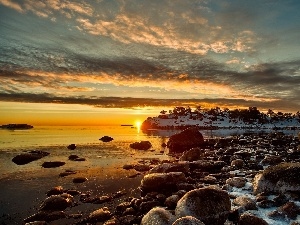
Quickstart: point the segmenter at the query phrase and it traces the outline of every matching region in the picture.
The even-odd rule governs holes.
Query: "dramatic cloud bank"
[[[0,0],[0,28],[1,32],[0,55],[0,101],[75,104],[85,104],[100,107],[168,106],[183,105],[220,105],[226,107],[242,107],[255,106],[265,109],[269,108],[297,112],[300,108],[300,47],[298,43],[300,39],[300,17],[297,10],[300,6],[300,2],[296,0],[280,1],[271,0],[237,1],[221,1],[194,0],[190,1],[170,0],[159,1],[115,0],[81,1],[57,0],[43,0],[38,2],[31,0]]]

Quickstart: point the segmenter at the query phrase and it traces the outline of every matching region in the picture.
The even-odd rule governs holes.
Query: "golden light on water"
[[[140,133],[141,123],[140,119],[139,121],[138,119],[135,123],[136,129],[137,127],[137,132]]]

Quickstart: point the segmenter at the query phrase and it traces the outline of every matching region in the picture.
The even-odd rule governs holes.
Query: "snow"
[[[168,114],[162,115],[155,117],[149,117],[146,121],[150,123],[152,127],[160,128],[171,127],[189,126],[210,127],[226,128],[231,129],[235,128],[272,129],[276,128],[281,129],[288,129],[294,127],[300,128],[299,118],[297,117],[286,118],[284,117],[274,121],[271,117],[266,117],[266,124],[259,123],[257,119],[252,119],[251,122],[246,122],[240,119],[230,119],[229,113],[225,112],[213,116],[207,113],[208,112],[203,112],[201,117],[196,117],[195,113],[186,113],[186,115],[180,115]]]

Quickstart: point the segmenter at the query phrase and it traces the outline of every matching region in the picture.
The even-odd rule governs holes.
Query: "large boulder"
[[[18,165],[24,165],[36,160],[37,160],[49,155],[50,153],[42,151],[31,151],[27,153],[23,153],[16,156],[12,159],[13,162]]]
[[[155,173],[149,174],[145,176],[144,177],[141,182],[140,189],[145,193],[159,191],[157,192],[171,191],[175,189],[176,189],[176,184],[178,183],[185,182],[186,180],[184,173],[180,172],[171,172],[169,173]]]
[[[192,216],[203,222],[207,225],[223,225],[227,218],[231,208],[231,204],[229,196],[227,192],[213,186],[204,188],[196,189],[186,193],[178,202],[175,210],[175,214],[176,218],[180,218],[186,216]]]
[[[196,127],[192,127],[192,128],[185,129],[185,130],[179,133],[172,135],[167,143],[167,147],[168,147],[170,152],[179,153],[181,153],[195,147],[200,147],[204,144],[204,140],[203,136]]]
[[[300,191],[300,163],[282,163],[275,166],[271,166],[264,170],[263,172],[256,175],[253,180],[253,191],[255,195],[262,192],[277,192],[296,191]]]
[[[163,225],[171,225],[174,220],[174,218],[172,214],[168,211],[163,208],[157,207],[156,207],[152,209],[142,218],[141,225],[152,225],[156,224]]]

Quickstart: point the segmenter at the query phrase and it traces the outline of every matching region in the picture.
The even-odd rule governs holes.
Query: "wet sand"
[[[1,192],[0,201],[0,224],[22,224],[24,219],[37,212],[42,201],[47,197],[45,193],[55,186],[61,186],[65,189],[73,189],[95,197],[97,196],[110,195],[119,191],[125,190],[127,194],[110,202],[102,204],[83,203],[79,201],[79,197],[75,197],[76,206],[66,209],[64,213],[71,214],[80,214],[84,217],[96,209],[106,206],[113,211],[116,205],[129,197],[137,197],[141,194],[138,188],[144,173],[142,173],[133,178],[128,178],[132,175],[135,175],[138,171],[122,169],[125,164],[135,164],[142,163],[149,164],[150,159],[168,159],[167,155],[159,153],[159,151],[119,150],[113,146],[110,149],[111,144],[107,144],[106,149],[100,151],[94,146],[79,146],[76,150],[72,151],[66,150],[64,146],[51,146],[51,148],[44,147],[40,149],[45,151],[51,149],[50,155],[41,159],[25,165],[15,165],[11,160],[13,156],[21,152],[13,152],[9,151],[1,153],[1,161],[6,168],[2,172],[0,180],[0,188]],[[42,168],[41,164],[46,161],[58,161],[56,160],[67,162],[64,166],[53,168]],[[86,161],[80,161],[76,162],[68,160],[69,154],[76,154],[86,159]],[[73,183],[74,177],[84,177],[88,179],[85,183]],[[60,178],[59,174],[67,170],[71,170],[77,173]],[[76,221],[72,219],[61,219],[58,224],[71,224]],[[49,224],[57,224],[57,220]]]

